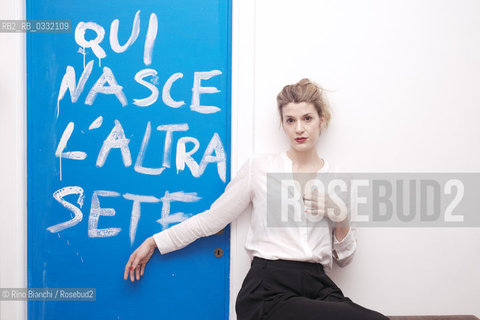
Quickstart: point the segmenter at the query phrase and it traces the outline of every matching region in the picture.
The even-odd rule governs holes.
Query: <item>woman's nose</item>
[[[298,123],[297,121],[296,128],[296,132],[299,133],[303,132],[304,131],[303,124],[299,121]]]

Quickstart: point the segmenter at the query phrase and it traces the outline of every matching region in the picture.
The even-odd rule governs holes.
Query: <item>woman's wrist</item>
[[[153,236],[151,236],[146,240],[149,241],[150,248],[154,248],[158,247],[156,245],[156,243],[154,239]]]
[[[334,233],[336,238],[339,242],[343,240],[346,236],[348,233],[350,229],[350,224],[347,218],[344,220],[339,222],[335,222],[334,225]]]

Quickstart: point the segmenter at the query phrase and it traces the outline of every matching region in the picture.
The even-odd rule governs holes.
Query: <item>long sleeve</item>
[[[356,247],[356,238],[354,234],[356,230],[352,227],[350,227],[349,231],[345,237],[339,242],[334,234],[333,237],[333,256],[337,264],[341,267],[343,267],[349,264],[353,258]]]
[[[347,265],[352,261],[357,244],[356,237],[356,228],[350,226],[349,230],[345,237],[339,242],[334,233],[333,234],[333,243],[332,252],[334,259],[339,266],[343,267]],[[351,181],[352,177],[350,175],[349,180],[349,186],[348,190],[352,192],[352,197],[348,197],[349,192],[347,195],[346,201],[347,207],[356,212],[357,208],[357,197],[358,193],[356,188],[352,189]],[[352,212],[350,211],[347,218],[350,221]]]
[[[223,194],[211,205],[209,209],[193,216],[171,227],[153,235],[153,237],[161,254],[165,254],[182,248],[201,237],[213,235],[221,230],[232,221],[249,206],[252,197],[251,184],[251,177],[252,157],[250,157],[242,166],[233,179],[227,185]]]

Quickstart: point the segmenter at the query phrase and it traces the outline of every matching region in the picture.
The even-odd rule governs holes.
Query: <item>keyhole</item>
[[[220,248],[216,248],[218,249],[215,249],[214,253],[217,258],[222,257],[223,255],[223,250]]]

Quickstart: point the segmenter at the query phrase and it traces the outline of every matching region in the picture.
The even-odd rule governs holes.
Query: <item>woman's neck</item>
[[[310,166],[317,163],[322,162],[321,158],[320,158],[316,149],[311,149],[307,151],[303,152],[299,152],[296,150],[292,148],[291,148],[287,151],[287,155],[292,161],[292,162],[296,164],[296,166],[301,167]]]

